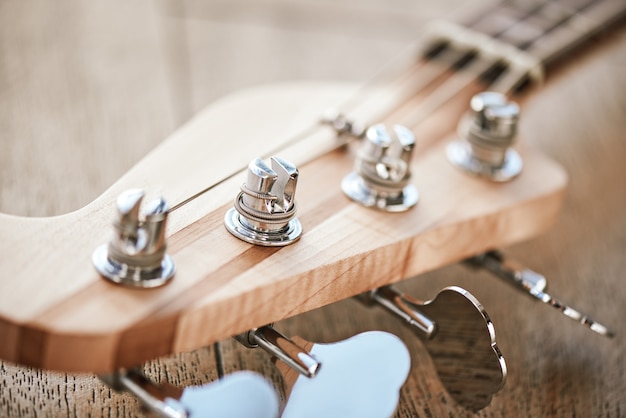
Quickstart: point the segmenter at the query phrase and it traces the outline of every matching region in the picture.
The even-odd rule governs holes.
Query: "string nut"
[[[300,222],[296,217],[297,207],[295,199],[295,194],[298,177],[298,170],[294,165],[278,157],[270,157],[271,168],[266,162],[258,158],[249,163],[246,182],[241,186],[241,190],[235,199],[234,206],[226,214],[224,220],[226,229],[237,238],[252,244],[264,246],[284,246],[296,242],[302,234],[302,227]]]
[[[415,138],[411,131],[401,125],[394,125],[390,132],[382,123],[371,127],[366,131],[365,142],[356,159],[355,170],[343,179],[342,188],[345,194],[351,199],[366,207],[373,208],[389,212],[400,212],[408,210],[416,205],[419,199],[419,194],[415,186],[409,183],[411,178],[410,165],[412,155],[415,145]]]
[[[95,267],[104,278],[117,284],[138,288],[154,288],[168,283],[175,273],[175,266],[170,256],[166,254],[166,241],[165,237],[167,217],[169,208],[166,202],[161,198],[155,200],[148,204],[143,215],[140,217],[140,207],[145,193],[137,188],[123,192],[117,199],[118,218],[113,224],[115,235],[111,241],[98,247],[93,254],[92,259]]]
[[[516,103],[508,101],[504,94],[493,92],[482,92],[472,98],[470,104],[470,110],[459,124],[459,139],[450,143],[447,148],[447,157],[452,164],[471,174],[485,177],[496,182],[507,182],[521,173],[523,165],[521,157],[511,146],[515,139],[520,112],[519,107]]]

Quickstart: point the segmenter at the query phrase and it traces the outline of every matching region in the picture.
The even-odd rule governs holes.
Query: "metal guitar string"
[[[407,121],[409,127],[416,127],[437,109],[473,83],[483,78],[484,85],[492,85],[497,79],[497,90],[505,94],[513,92],[528,76],[528,71],[515,72],[516,56],[512,57],[513,61],[506,63],[504,68],[492,78],[485,80],[483,76],[496,66],[502,63],[497,57],[493,60],[482,57],[470,50],[450,67],[464,70],[462,74],[456,73],[446,79],[445,83],[438,87],[422,101],[416,111],[411,112]],[[432,60],[425,54],[422,60],[409,70],[408,74],[401,74],[395,81],[405,78],[417,85],[406,94],[392,101],[392,105],[382,111],[391,112],[400,105],[406,103],[409,99],[438,78],[444,76],[447,72],[446,68],[441,69],[420,80],[425,66],[432,65]],[[556,300],[544,293],[540,295],[529,292],[532,296],[557,309],[567,316],[576,320],[598,334],[612,337],[612,332],[603,325],[574,309]],[[279,151],[302,140],[306,140],[309,135],[313,134],[320,125],[314,125],[280,146],[274,152]],[[173,207],[172,211],[191,201],[244,171],[244,167],[181,203]],[[564,21],[560,21],[526,44],[517,51],[532,51],[541,37],[562,25]],[[373,83],[369,81],[355,95],[345,103],[343,109],[352,109],[365,96],[364,91]],[[350,140],[343,134],[343,141],[338,141],[337,145],[309,158],[305,163],[314,160],[331,151],[346,144]],[[436,55],[438,59],[452,48],[443,47],[442,53]],[[540,62],[535,60],[526,70],[532,70]],[[465,77],[468,72],[472,73],[473,77]],[[372,99],[371,94],[365,101]],[[508,73],[506,77],[501,77],[504,73]]]
[[[439,87],[425,99],[430,104],[427,110],[431,112],[435,110],[449,100],[462,89],[452,93],[451,88]],[[246,170],[247,166],[238,169],[211,185],[170,208],[170,213],[180,208],[220,185],[240,174]],[[269,152],[263,158],[273,155],[290,146],[305,140],[319,129],[322,125],[318,123],[309,127]],[[350,110],[365,94],[365,90],[372,85],[374,80],[377,80],[381,76],[376,76],[373,80],[369,81],[362,87],[346,102],[348,105],[343,104],[343,109]],[[345,145],[354,139],[345,136],[337,142],[336,146],[314,155],[305,162],[305,164],[314,160]],[[440,71],[426,78],[423,82],[417,83],[419,90],[411,92],[405,96],[413,96],[417,93],[430,82],[446,74],[447,68],[442,68]],[[412,69],[413,74],[408,75],[408,79],[415,78],[419,79],[421,65],[416,68]],[[479,79],[480,75],[479,73],[470,83]],[[403,97],[399,100],[400,104],[408,99]],[[432,61],[425,60],[424,64],[432,63]],[[442,96],[439,100],[436,98]],[[398,102],[393,104],[397,106]]]
[[[443,42],[437,52],[438,45],[425,45],[431,48],[431,57],[427,48],[422,51],[423,57],[413,68],[395,77],[395,81],[405,78],[412,82],[414,88],[394,102],[395,106],[402,104],[438,78],[444,76],[449,69],[453,69],[457,66],[466,72],[475,70],[475,78],[464,80],[458,76],[452,76],[452,82],[446,82],[425,98],[420,110],[408,121],[407,125],[415,127],[441,106],[473,82],[478,81],[487,70],[498,63],[497,57],[493,62],[479,60],[473,51],[467,51],[461,56]],[[381,80],[388,80],[391,71],[406,59],[407,51],[404,51],[391,61],[377,74],[358,88],[356,92],[338,108],[347,111],[366,101],[370,98],[364,100],[364,96],[372,95],[369,89]],[[213,184],[171,207],[170,212],[174,211],[245,171],[247,167],[241,167]],[[319,129],[320,124],[316,123],[269,152],[263,158],[273,155],[290,146],[305,140]],[[442,55],[453,53],[458,60],[449,63],[451,68],[443,67],[425,77],[420,77],[420,69],[436,62],[433,58],[440,60]],[[343,141],[338,141],[337,146],[310,157],[305,163],[310,162],[330,152],[347,144],[351,139],[344,136]],[[527,75],[519,74],[504,87],[503,92],[508,92]],[[416,45],[412,45],[406,49],[415,55]],[[461,62],[470,65],[462,68]],[[496,34],[493,38],[498,38],[500,34]],[[527,17],[523,16],[520,21]]]
[[[416,50],[413,44],[406,50],[390,62],[384,68],[358,88],[355,93],[337,108],[348,110],[356,106],[368,92],[369,88],[377,83],[381,80],[389,78],[390,69],[397,65],[397,62],[405,58],[408,52]],[[201,196],[245,171],[248,167],[246,166],[237,169],[216,182],[186,199],[171,207],[168,211],[171,213]],[[315,123],[275,148],[267,152],[263,158],[273,155],[290,146],[296,144],[305,139],[317,131],[321,125],[320,123]],[[415,77],[420,79],[414,74],[423,62],[419,62],[416,68],[412,68],[407,72],[410,74],[401,74],[398,78],[408,77],[407,78]],[[308,160],[309,162],[333,150],[334,148],[323,153]],[[345,145],[348,140],[338,143],[337,148]],[[439,76],[445,72],[442,70]],[[419,88],[424,87],[420,84]]]

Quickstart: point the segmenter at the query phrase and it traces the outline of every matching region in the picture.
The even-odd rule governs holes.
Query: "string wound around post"
[[[120,194],[117,200],[117,218],[113,224],[115,233],[113,238],[108,244],[104,244],[97,248],[93,254],[92,259],[94,265],[102,277],[114,283],[136,288],[152,288],[164,285],[170,281],[175,273],[175,265],[170,256],[166,254],[166,240],[165,236],[168,213],[168,205],[162,197],[147,204],[144,213],[140,215],[140,207],[145,194],[141,189],[131,189]]]
[[[364,206],[389,212],[401,212],[409,210],[416,205],[419,199],[419,194],[415,186],[409,183],[411,179],[410,165],[413,151],[415,147],[415,137],[409,129],[399,125],[394,125],[390,131],[382,124],[377,124],[369,128],[366,133],[365,141],[356,158],[355,171],[346,176],[342,182],[343,192],[351,199]]]
[[[286,160],[274,156],[270,158],[271,167],[263,160],[258,158],[249,163],[247,174],[247,180],[241,187],[240,193],[236,196],[233,207],[226,214],[224,220],[226,229],[234,236],[249,243],[262,246],[284,246],[296,242],[302,234],[302,227],[300,221],[296,218],[297,208],[295,194],[299,172],[295,166]]]
[[[469,111],[459,124],[459,139],[450,143],[446,149],[448,160],[455,166],[470,174],[480,176],[496,182],[505,182],[511,180],[521,173],[523,166],[521,157],[511,146],[515,140],[520,111],[516,103],[508,101],[504,94],[493,92],[483,92],[476,95],[471,99]]]

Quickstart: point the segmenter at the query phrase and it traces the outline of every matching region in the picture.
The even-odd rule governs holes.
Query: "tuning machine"
[[[131,394],[139,400],[144,408],[152,415],[161,418],[198,418],[210,416],[226,416],[236,418],[247,418],[252,416],[262,418],[274,418],[278,416],[279,404],[277,395],[274,389],[262,376],[249,372],[237,372],[226,376],[218,381],[201,386],[182,388],[175,387],[166,383],[162,384],[156,384],[149,379],[138,369],[123,369],[112,374],[100,376],[101,380],[116,391],[123,391]]]
[[[285,246],[298,240],[302,232],[301,222],[296,217],[297,208],[295,196],[298,174],[297,168],[287,161],[278,157],[271,157],[269,166],[264,160],[258,158],[249,163],[247,174],[247,178],[235,200],[234,205],[226,214],[224,220],[226,229],[237,238],[256,245],[267,246]]]
[[[321,363],[316,360],[307,350],[297,344],[289,338],[278,331],[272,325],[268,325],[259,328],[255,328],[239,335],[235,336],[235,339],[248,348],[255,348],[260,347],[302,375],[310,378],[315,376],[321,367]]]
[[[489,405],[492,396],[504,386],[507,374],[506,363],[496,343],[494,327],[488,315],[476,298],[464,289],[457,287],[449,287],[442,289],[432,301],[422,301],[399,292],[391,286],[385,286],[358,296],[357,299],[368,306],[376,305],[381,306],[408,325],[422,340],[434,363],[441,381],[448,392],[460,405],[475,412]]]
[[[507,259],[501,252],[495,251],[490,251],[467,260],[470,265],[483,268],[512,285],[519,290],[544,303],[556,309],[569,318],[587,327],[593,331],[606,337],[612,338],[614,334],[610,329],[577,310],[563,303],[549,294],[545,292],[547,285],[547,279],[542,275],[530,269],[524,267],[519,263],[513,260]]]
[[[140,214],[140,207],[145,193],[138,189],[131,189],[120,194],[117,200],[117,218],[113,225],[115,232],[113,239],[108,243],[97,248],[93,254],[92,260],[99,273],[105,278],[115,283],[138,288],[151,288],[164,285],[172,278],[175,272],[175,266],[170,256],[166,254],[166,241],[165,237],[168,212],[168,206],[164,199],[160,198],[153,201],[147,205],[143,214]]]
[[[485,177],[496,182],[503,182],[508,181],[520,174],[523,166],[521,157],[511,146],[515,139],[520,112],[519,107],[516,103],[508,101],[505,95],[495,92],[483,92],[474,96],[470,102],[470,110],[460,123],[458,128],[460,139],[450,143],[447,148],[447,157],[452,164],[471,174]]]
[[[342,180],[342,189],[348,197],[364,206],[390,212],[400,212],[408,210],[417,204],[419,197],[416,187],[409,183],[411,178],[410,163],[415,144],[415,138],[411,131],[401,125],[395,125],[389,130],[382,124],[376,124],[367,129],[364,142],[356,158],[355,170]]]

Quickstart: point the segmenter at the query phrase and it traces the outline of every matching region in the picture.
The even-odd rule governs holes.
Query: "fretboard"
[[[515,89],[529,78],[540,82],[545,67],[549,67],[590,38],[626,17],[626,1],[620,0],[540,0],[532,1],[510,0],[501,2],[473,19],[468,19],[461,25],[442,23],[435,25],[431,33],[428,54],[434,56],[447,49],[465,52],[471,59],[478,57],[493,61],[494,65],[485,76],[493,81],[504,74],[508,75],[509,81],[501,84]]]

